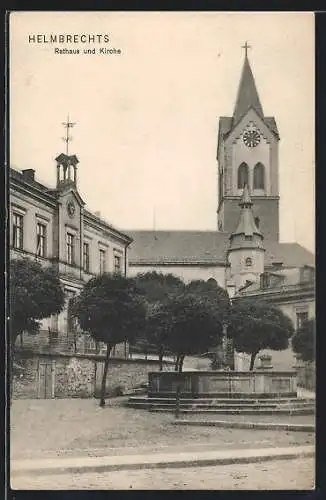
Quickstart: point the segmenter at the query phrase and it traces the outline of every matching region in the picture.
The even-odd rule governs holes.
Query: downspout
[[[80,273],[80,281],[84,281],[82,279],[83,261],[83,243],[82,224],[83,212],[83,208],[84,207],[80,206],[80,253],[79,269]]]
[[[124,263],[124,275],[126,278],[127,274],[127,253],[128,245],[129,245],[128,243],[125,247]]]

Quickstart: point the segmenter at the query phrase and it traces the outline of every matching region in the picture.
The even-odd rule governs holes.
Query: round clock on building
[[[72,217],[74,216],[75,212],[75,205],[73,201],[71,200],[69,200],[67,204],[67,211],[69,216]]]
[[[248,130],[244,132],[243,137],[244,144],[248,147],[256,147],[260,142],[260,133],[255,130]]]

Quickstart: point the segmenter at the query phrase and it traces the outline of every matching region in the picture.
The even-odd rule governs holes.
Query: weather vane
[[[69,134],[69,128],[71,128],[77,123],[73,122],[70,122],[69,117],[69,113],[67,117],[67,122],[63,122],[62,124],[66,129],[66,136],[62,138],[66,144],[66,154],[68,157],[69,147],[69,143],[72,139],[72,138]]]
[[[249,48],[253,48],[248,44],[247,40],[244,45],[241,47],[245,49],[245,57],[247,57],[248,51]]]

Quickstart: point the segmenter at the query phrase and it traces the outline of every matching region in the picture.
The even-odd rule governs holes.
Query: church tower
[[[265,117],[249,61],[247,51],[249,47],[246,42],[244,62],[234,110],[232,117],[221,117],[219,123],[217,157],[218,165],[218,206],[217,210],[218,230],[232,233],[236,228],[238,220],[238,205],[245,185],[248,185],[253,202],[253,215],[256,226],[261,230],[266,239],[278,241],[279,237],[279,196],[278,173],[278,149],[279,135],[274,117]]]
[[[264,272],[264,254],[265,250],[263,244],[263,235],[256,225],[254,220],[253,211],[253,205],[247,184],[245,184],[239,205],[241,209],[240,216],[237,227],[230,237],[230,244],[227,253],[227,257],[230,267],[229,280],[234,283],[235,291],[245,285],[247,281],[256,282],[260,279],[260,275]]]

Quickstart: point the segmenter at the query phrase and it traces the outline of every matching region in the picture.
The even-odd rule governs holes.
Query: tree
[[[315,358],[315,339],[316,333],[315,328],[315,320],[311,319],[303,323],[302,327],[295,332],[292,338],[292,342],[291,343],[293,351],[297,354],[302,361],[313,361]]]
[[[186,293],[190,293],[197,296],[206,298],[208,300],[217,308],[219,319],[226,328],[230,303],[227,291],[218,285],[215,279],[211,278],[206,281],[204,280],[194,280],[187,284],[185,288]],[[212,359],[212,369],[216,369],[221,364],[222,353],[224,353],[223,358],[223,364],[225,361],[225,357],[228,355],[223,351],[226,349],[231,350],[233,359],[233,350],[229,340],[229,343],[225,343],[223,347],[221,345],[218,353],[218,349],[214,349],[209,354]],[[214,346],[209,347],[213,348]]]
[[[185,292],[194,295],[205,298],[211,301],[217,305],[221,314],[224,317],[227,313],[229,305],[229,298],[228,294],[226,290],[220,287],[214,279],[210,279],[206,281],[204,280],[193,280],[185,286]]]
[[[264,349],[283,350],[289,346],[289,340],[294,331],[292,321],[280,310],[265,303],[243,299],[234,302],[230,311],[228,331],[234,342],[234,346],[237,351],[246,353],[251,356],[249,371],[253,370],[256,357],[260,350]]]
[[[25,331],[34,334],[39,332],[40,320],[61,312],[64,306],[64,292],[57,272],[52,268],[47,267],[43,268],[39,262],[24,258],[22,259],[13,259],[10,263],[10,285],[9,289],[10,305],[10,331],[11,345],[14,346],[18,335],[20,335]]]
[[[176,354],[177,358],[175,370],[181,372],[183,366],[183,362],[186,355],[198,354],[206,352],[210,346],[218,345],[221,340],[223,333],[223,328],[218,309],[211,301],[204,297],[197,296],[189,293],[184,293],[171,299],[164,307],[164,314],[163,319],[166,342],[169,349]]]
[[[140,273],[135,277],[136,284],[139,291],[149,304],[162,303],[166,303],[170,297],[181,293],[185,286],[183,281],[179,278],[171,273],[167,274],[160,273],[153,271],[154,272]]]
[[[155,345],[156,347],[159,359],[159,370],[163,371],[163,357],[166,350],[166,333],[165,329],[166,321],[165,315],[167,310],[163,307],[173,297],[179,294],[183,291],[185,286],[183,281],[179,278],[170,273],[168,274],[159,273],[155,272],[140,273],[136,276],[135,280],[140,293],[145,300],[147,312],[147,323],[145,331],[145,343]]]
[[[132,342],[140,333],[145,326],[145,316],[146,312],[144,304],[140,297],[134,280],[118,275],[103,274],[94,278],[87,282],[80,295],[78,296],[74,305],[74,312],[83,331],[90,334],[94,338],[96,342],[104,342],[107,348],[100,394],[100,406],[105,407],[105,398],[106,380],[108,371],[110,354],[112,349],[116,344],[127,341]]]

